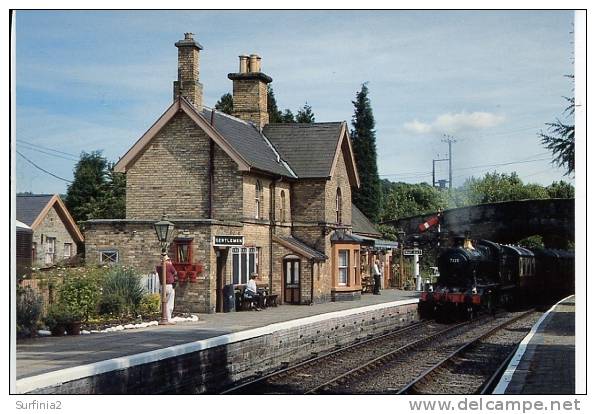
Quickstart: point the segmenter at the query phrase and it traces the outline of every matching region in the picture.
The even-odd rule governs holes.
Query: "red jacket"
[[[177,275],[176,269],[170,261],[166,262],[166,284],[173,284],[175,280],[175,276]],[[156,266],[156,272],[157,272],[160,283],[161,285],[162,277],[162,267],[163,266],[160,265]]]

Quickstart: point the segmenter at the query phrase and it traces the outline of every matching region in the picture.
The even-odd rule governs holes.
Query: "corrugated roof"
[[[323,123],[269,124],[264,127],[263,134],[268,138],[291,168],[300,178],[318,178],[329,177],[343,124],[342,122]]]
[[[381,236],[381,233],[377,230],[372,222],[352,203],[352,229],[353,233],[363,234],[377,236]]]
[[[278,154],[275,149],[253,124],[244,121],[213,110],[214,113],[212,125],[241,156],[253,167],[260,170],[288,177],[296,178],[291,169],[286,166],[281,154]],[[202,114],[210,123],[212,110],[208,109],[203,109]]]
[[[39,195],[17,195],[16,200],[17,201],[16,208],[16,215],[18,220],[30,226],[31,226],[47,204],[52,199],[53,195],[43,194]]]

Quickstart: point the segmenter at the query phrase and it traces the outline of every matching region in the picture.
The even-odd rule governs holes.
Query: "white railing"
[[[154,272],[149,274],[141,276],[141,285],[146,292],[150,294],[155,293],[159,293],[159,280],[157,274]]]

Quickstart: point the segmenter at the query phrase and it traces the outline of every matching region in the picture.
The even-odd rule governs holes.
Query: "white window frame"
[[[248,282],[250,274],[254,272],[259,273],[259,264],[260,248],[256,247],[232,247],[232,262],[231,266],[232,278],[232,284],[245,284]],[[240,273],[237,275],[234,274],[235,270],[234,263],[234,258],[236,255],[238,258],[238,269]],[[242,256],[245,255],[246,265],[244,275],[241,268],[242,264]],[[254,257],[254,269],[251,269],[250,262],[250,257],[252,254]]]
[[[119,254],[118,250],[108,249],[104,250],[100,250],[99,253],[99,263],[102,264],[109,264],[118,263],[119,261]],[[115,260],[104,260],[104,255],[115,255]]]
[[[347,286],[348,284],[350,269],[350,250],[346,249],[342,249],[338,251],[338,286]],[[343,254],[345,254],[346,262],[343,266],[341,259]],[[342,270],[346,271],[345,272],[345,280],[342,280]]]
[[[72,257],[72,243],[64,243],[63,256],[64,259],[68,259]],[[68,256],[67,254],[68,251]]]
[[[45,263],[46,265],[50,265],[55,263],[56,255],[56,237],[48,237],[46,236],[44,245],[45,255]]]
[[[260,219],[261,217],[261,205],[262,187],[261,182],[257,179],[255,186],[255,219]]]

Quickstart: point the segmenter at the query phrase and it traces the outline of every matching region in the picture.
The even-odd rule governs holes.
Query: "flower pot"
[[[81,322],[71,322],[66,325],[66,331],[68,335],[80,335],[81,329]]]
[[[51,334],[53,336],[64,336],[65,330],[65,325],[61,324],[58,324],[50,328]]]

